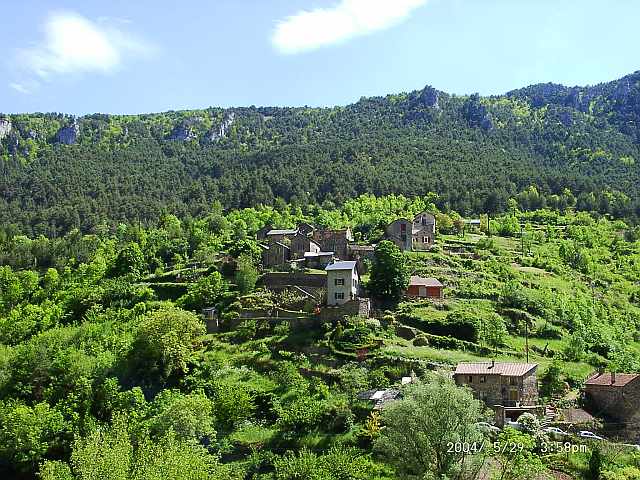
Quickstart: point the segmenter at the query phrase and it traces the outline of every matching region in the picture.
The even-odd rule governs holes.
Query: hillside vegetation
[[[227,209],[273,204],[278,198],[302,207],[309,204],[338,205],[361,194],[417,196],[436,191],[435,204],[443,210],[454,209],[463,214],[504,212],[507,200],[535,185],[538,195],[534,204],[520,204],[525,209],[566,207],[565,189],[571,191],[579,209],[635,219],[639,214],[640,156],[640,71],[619,80],[598,86],[570,88],[552,84],[532,86],[496,97],[454,96],[427,87],[419,91],[363,99],[349,106],[329,108],[285,108],[257,107],[197,110],[128,116],[96,114],[75,119],[62,114],[14,114],[0,117],[0,224],[25,233],[58,236],[77,228],[88,234],[121,221],[151,225],[166,212],[183,218],[203,215],[216,200]]]
[[[505,430],[488,448],[466,458],[461,451],[438,458],[426,446],[419,461],[400,441],[404,433],[421,431],[426,439],[445,430],[447,440],[482,442],[482,435],[472,424],[488,415],[470,393],[431,371],[451,368],[457,361],[491,358],[525,361],[529,343],[529,361],[539,363],[543,401],[565,394],[565,381],[574,394],[591,371],[600,367],[626,372],[639,371],[640,333],[640,232],[624,222],[569,209],[520,211],[514,198],[507,213],[490,218],[482,215],[482,232],[460,234],[458,213],[437,213],[432,197],[364,196],[346,201],[342,207],[303,209],[293,204],[225,211],[218,204],[197,220],[164,214],[153,228],[124,224],[89,235],[76,230],[57,238],[5,234],[0,239],[0,421],[0,472],[9,478],[64,480],[92,478],[189,479],[409,479],[425,472],[461,473],[459,478],[488,478],[492,473],[505,478],[547,478],[560,469],[573,478],[589,478],[593,462],[608,480],[638,476],[638,456],[608,442],[581,452],[544,451],[544,439],[535,431]],[[334,228],[352,226],[359,243],[380,241],[385,223],[400,216],[410,217],[426,208],[436,212],[439,228],[436,250],[402,256],[410,273],[437,277],[446,285],[444,301],[399,301],[375,319],[346,318],[336,324],[322,323],[293,295],[272,293],[260,287],[256,231],[267,224],[289,227],[303,221]],[[403,389],[403,400],[377,414],[358,392],[396,385],[404,375],[423,380]],[[304,327],[271,318],[239,319],[244,312],[276,308],[308,320]],[[221,332],[207,334],[200,310],[215,305],[223,326]],[[523,447],[515,454],[505,454],[502,447],[514,443]]]

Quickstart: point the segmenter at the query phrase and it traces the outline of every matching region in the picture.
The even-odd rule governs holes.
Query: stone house
[[[314,253],[320,252],[321,250],[320,246],[314,241],[306,235],[298,232],[289,238],[290,242],[291,255],[291,259],[294,260],[305,258],[305,253],[309,252]]]
[[[422,212],[415,217],[413,221],[403,218],[398,219],[390,223],[387,227],[385,231],[387,239],[392,240],[402,251],[428,251],[435,243],[436,220],[433,214],[426,212]]]
[[[435,243],[435,233],[436,223],[435,216],[428,212],[421,212],[414,218],[412,228],[412,249],[415,251],[425,251],[430,249]]]
[[[492,362],[458,363],[453,376],[456,385],[469,387],[473,391],[473,395],[495,411],[495,421],[498,426],[504,426],[507,420],[517,420],[522,413],[538,413],[542,410],[538,404],[537,371],[537,364],[521,363],[502,363],[491,361]]]
[[[356,261],[358,264],[358,268],[360,272],[367,272],[367,265],[365,262],[365,260],[373,261],[375,254],[375,247],[371,245],[360,245],[350,244],[348,247],[348,259]]]
[[[272,241],[267,245],[263,246],[262,261],[263,266],[267,267],[271,267],[284,265],[291,260],[291,250],[289,246],[282,242],[276,241]]]
[[[438,280],[434,278],[425,278],[418,276],[411,276],[407,290],[406,295],[410,297],[439,299],[443,298],[443,284]]]
[[[325,252],[320,251],[316,252],[304,252],[305,266],[308,268],[324,269],[329,265],[333,263],[335,259],[333,252]]]
[[[349,246],[354,240],[352,232],[350,228],[335,230],[327,229],[317,230],[313,232],[312,239],[321,246],[323,252],[334,252],[336,257],[342,260],[349,258]]]
[[[313,233],[316,229],[316,227],[311,224],[304,222],[302,222],[297,225],[297,230],[304,235],[312,235]]]
[[[360,280],[356,261],[339,261],[326,267],[325,270],[327,274],[327,304],[331,306],[334,305],[341,305],[357,298],[360,285]]]
[[[273,228],[272,225],[268,224],[256,231],[256,239],[259,240],[266,240],[267,238],[267,233],[274,229]]]
[[[637,423],[640,419],[640,374],[631,374],[608,372],[604,373],[599,372],[590,376],[586,381],[584,387],[585,397],[592,413],[599,416],[604,416],[615,421],[625,423]]]
[[[277,241],[281,242],[284,240],[289,239],[294,236],[298,233],[297,229],[271,229],[266,234],[266,239],[269,241]]]
[[[403,251],[412,251],[412,222],[406,219],[402,218],[394,221],[389,224],[386,229],[386,235],[387,239],[392,241]]]

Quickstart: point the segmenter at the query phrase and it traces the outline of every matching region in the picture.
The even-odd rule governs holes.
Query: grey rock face
[[[75,119],[72,125],[66,127],[62,127],[57,133],[55,138],[55,142],[66,145],[72,145],[76,143],[80,130],[79,125]]]
[[[186,123],[182,123],[175,126],[169,137],[169,140],[174,141],[189,141],[198,137],[190,125]]]
[[[8,137],[8,141],[7,145],[9,153],[12,155],[16,155],[18,152],[19,146],[19,142],[18,137],[14,134],[10,134]]]
[[[209,140],[213,142],[225,138],[228,134],[229,130],[233,123],[235,119],[235,112],[229,112],[225,117],[222,122],[217,131],[213,130],[209,136]]]
[[[10,134],[12,130],[12,126],[11,121],[7,118],[0,118],[0,140],[4,139],[6,137]]]
[[[430,86],[426,86],[421,92],[419,97],[419,101],[425,106],[437,109],[439,109],[438,101],[439,99],[439,92],[434,88]]]
[[[479,127],[486,131],[491,131],[494,127],[494,125],[490,115],[486,107],[480,102],[479,94],[473,94],[465,102],[463,106],[463,113],[470,126],[475,127]]]

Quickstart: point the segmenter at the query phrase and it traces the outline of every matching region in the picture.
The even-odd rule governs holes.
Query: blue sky
[[[360,97],[414,90],[428,84],[451,93],[497,94],[534,83],[550,81],[570,85],[592,84],[614,79],[640,69],[640,38],[637,27],[640,17],[639,0],[334,0],[184,0],[180,2],[161,0],[22,0],[3,3],[0,19],[0,111],[7,113],[45,111],[75,113],[136,113],[218,106],[275,105],[339,105],[354,102]]]

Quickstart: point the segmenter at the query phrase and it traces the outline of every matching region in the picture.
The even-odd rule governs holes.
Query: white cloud
[[[299,12],[279,22],[271,38],[272,43],[277,50],[285,54],[293,54],[316,49],[321,47],[340,43],[352,38],[388,28],[408,18],[412,11],[425,4],[428,0],[342,0],[333,8],[319,8],[312,10]]]
[[[109,73],[121,67],[126,60],[132,57],[146,56],[153,51],[152,47],[136,37],[117,28],[103,23],[95,23],[80,15],[70,12],[52,13],[44,25],[44,39],[33,47],[18,50],[19,61],[31,72],[42,78],[48,78],[54,75],[94,72]]]
[[[9,87],[18,92],[26,95],[31,94],[31,90],[24,85],[20,83],[15,82],[11,82],[10,84],[9,82]]]

